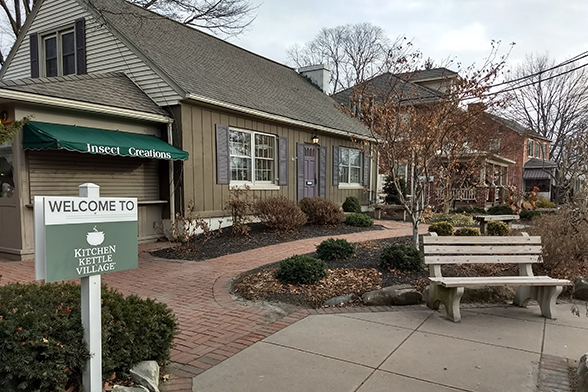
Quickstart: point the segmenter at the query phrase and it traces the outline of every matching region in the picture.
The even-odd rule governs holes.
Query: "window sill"
[[[338,184],[338,189],[345,190],[362,190],[365,188],[361,185],[357,184],[340,184],[339,186]]]
[[[267,184],[268,185],[251,185],[235,184],[231,184],[230,187],[232,189],[241,189],[246,190],[244,189],[255,190],[280,190],[280,186]]]

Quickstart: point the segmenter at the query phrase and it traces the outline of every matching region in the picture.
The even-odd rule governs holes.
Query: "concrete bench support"
[[[519,286],[513,304],[520,307],[526,307],[530,299],[536,300],[539,304],[542,316],[552,319],[556,319],[556,313],[555,306],[558,295],[562,292],[564,286]]]
[[[427,306],[434,310],[438,310],[440,303],[443,303],[446,310],[447,316],[451,321],[456,322],[461,321],[460,304],[461,297],[463,296],[464,291],[464,287],[456,287],[448,288],[435,284],[431,284],[429,287],[429,297],[427,301]]]

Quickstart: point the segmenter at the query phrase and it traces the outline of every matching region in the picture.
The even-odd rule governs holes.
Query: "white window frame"
[[[340,146],[339,149],[339,186],[344,187],[362,187],[363,165],[363,161],[361,151],[358,149]],[[351,159],[346,166],[348,170],[347,181],[342,181],[342,168],[346,165],[344,165],[342,157],[345,150],[358,152],[359,156],[359,166],[355,166],[351,165]],[[351,175],[351,168],[359,168],[358,182],[349,182]]]
[[[276,135],[240,129],[231,127],[229,130],[229,164],[230,186],[245,186],[254,187],[257,189],[279,189],[277,177],[278,163],[278,139]],[[251,180],[249,181],[233,180],[232,163],[232,158],[235,157],[251,160]],[[250,144],[250,155],[236,155],[232,154],[230,143],[231,135],[234,132],[238,132],[250,135],[249,136]],[[256,157],[255,154],[256,150],[255,137],[257,135],[273,138],[273,158]],[[271,160],[272,162],[272,169],[273,177],[271,181],[266,181],[256,180],[256,159]]]
[[[55,38],[56,42],[57,68],[57,75],[53,76],[64,76],[63,45],[63,36],[70,33],[73,34],[74,49],[73,53],[74,65],[74,71],[66,75],[75,75],[77,67],[76,49],[76,39],[74,26],[68,26],[68,27],[49,33],[41,35],[40,40],[41,41],[39,46],[40,54],[39,59],[40,75],[47,78],[47,63],[46,42],[48,39]]]

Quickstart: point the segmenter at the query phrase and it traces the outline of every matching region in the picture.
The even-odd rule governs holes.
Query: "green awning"
[[[28,121],[23,128],[23,149],[62,149],[79,152],[105,155],[172,160],[184,160],[188,159],[189,154],[173,146],[154,136],[134,133],[76,126],[48,123],[33,121]]]

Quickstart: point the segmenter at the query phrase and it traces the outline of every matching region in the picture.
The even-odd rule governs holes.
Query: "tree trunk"
[[[417,250],[419,249],[419,232],[420,218],[419,220],[413,221],[413,241],[414,245]]]

